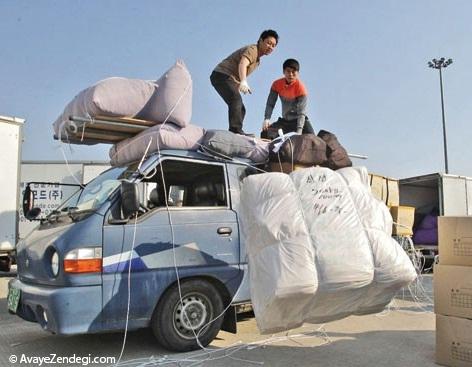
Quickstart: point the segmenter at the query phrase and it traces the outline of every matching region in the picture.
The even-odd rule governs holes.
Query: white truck
[[[64,161],[21,161],[22,127],[25,120],[20,118],[4,116],[0,116],[0,150],[1,154],[0,165],[1,172],[0,183],[0,271],[9,271],[14,258],[15,246],[19,239],[23,238],[38,225],[38,221],[26,221],[21,205],[25,185],[30,182],[49,182],[55,184],[32,184],[32,189],[35,195],[35,200],[45,215],[58,207],[60,203],[77,191],[78,187],[57,185],[61,184],[85,184],[110,167],[109,162],[85,161],[73,161],[65,163]]]
[[[461,176],[457,175],[440,173],[431,174],[423,175],[401,179],[399,181],[400,205],[415,207],[415,212],[419,215],[425,215],[435,210],[439,216],[472,216],[472,177]],[[420,251],[429,263],[439,251],[437,245],[415,243],[415,248]]]
[[[9,271],[12,261],[12,256],[15,250],[15,246],[18,239],[18,219],[19,215],[18,210],[20,191],[19,187],[21,154],[22,128],[25,120],[20,118],[4,116],[0,116],[0,172],[1,170],[0,180],[0,271]]]

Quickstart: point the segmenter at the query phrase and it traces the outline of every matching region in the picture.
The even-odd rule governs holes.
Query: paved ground
[[[381,314],[349,318],[323,325],[306,324],[301,328],[272,336],[263,336],[258,333],[255,319],[247,314],[238,325],[238,334],[220,333],[209,350],[182,354],[172,354],[162,349],[155,343],[151,332],[147,330],[128,333],[125,350],[119,366],[259,366],[299,366],[362,367],[371,366],[400,367],[413,366],[417,367],[434,366],[435,320],[431,303],[428,299],[432,299],[432,275],[423,276],[422,287],[415,287],[413,296],[408,292],[399,295],[390,308]],[[119,357],[123,341],[123,333],[58,337],[42,331],[37,324],[29,323],[7,313],[6,308],[7,283],[13,274],[0,273],[0,366],[39,366],[39,361],[31,358],[55,354],[62,357]],[[42,366],[89,365],[113,365],[113,363],[92,364],[85,360],[80,363],[43,363]],[[12,355],[18,358],[16,363],[9,362]],[[28,357],[30,362],[25,362]]]

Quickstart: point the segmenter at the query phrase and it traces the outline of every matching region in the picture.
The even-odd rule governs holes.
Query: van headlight
[[[102,271],[102,247],[85,247],[83,248],[79,248],[69,251],[66,255],[64,259],[64,271],[67,273],[96,273]]]
[[[59,257],[57,252],[55,251],[51,257],[51,267],[52,273],[55,277],[58,275],[59,271]]]

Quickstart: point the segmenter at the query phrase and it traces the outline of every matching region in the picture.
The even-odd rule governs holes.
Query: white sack
[[[363,314],[381,311],[391,300],[397,291],[411,282],[416,276],[413,266],[404,251],[390,236],[392,218],[385,206],[371,195],[365,168],[345,168],[335,172],[325,168],[313,167],[292,172],[289,176],[275,173],[250,176],[244,180],[241,195],[241,222],[243,239],[246,245],[249,263],[251,295],[258,325],[261,333],[271,333],[301,326],[304,322],[321,323],[339,319],[354,314]],[[271,256],[267,255],[265,240],[275,233],[294,249],[304,245],[300,242],[303,238],[295,239],[293,232],[299,233],[296,228],[302,228],[296,203],[309,232],[309,241],[315,250],[315,269],[317,273],[318,287],[315,294],[304,293],[297,297],[274,298],[277,278],[282,270],[289,274],[296,272],[301,276],[300,285],[312,278],[313,267],[307,259],[300,258],[296,266],[286,269],[273,264],[285,263],[290,258],[283,252],[272,251]],[[295,218],[295,228],[273,222],[269,218]],[[303,264],[309,264],[306,272]],[[281,191],[278,195],[267,194]],[[284,179],[272,175],[282,175]],[[284,196],[280,193],[291,193]]]
[[[393,220],[386,205],[371,194],[366,167],[357,167],[355,168],[345,168],[337,171],[344,179],[350,190],[356,204],[357,211],[368,236],[372,249],[374,261],[374,282],[370,285],[365,299],[357,313],[359,314],[377,312],[383,309],[391,300],[397,291],[412,282],[416,277],[416,272],[404,249],[391,237]]]
[[[374,268],[372,254],[367,235],[364,230],[349,189],[340,174],[328,168],[313,167],[294,171],[290,175],[297,189],[303,212],[313,244],[316,250],[316,261],[320,282],[320,287],[329,291],[358,288],[365,286],[371,283],[374,273]]]
[[[349,188],[352,197],[355,203],[356,208],[363,223],[364,227],[372,229],[377,229],[391,236],[393,221],[389,209],[383,202],[375,198],[371,193],[367,169],[364,167],[350,167],[337,170],[336,172],[342,176],[346,184]]]
[[[137,118],[158,122],[172,122],[182,127],[186,126],[190,123],[192,111],[192,81],[191,76],[185,65],[182,61],[178,61],[157,80],[159,87],[152,96],[147,104],[137,116]]]
[[[261,330],[277,327],[290,328],[295,327],[304,320],[301,309],[315,293],[318,285],[317,274],[315,267],[315,253],[309,237],[295,188],[289,176],[281,173],[269,173],[250,176],[244,180],[241,195],[241,227],[247,248],[250,271],[250,288],[254,310],[258,316],[256,320]],[[286,318],[287,313],[290,317]]]
[[[181,128],[171,123],[156,125],[145,130],[134,137],[127,139],[116,144],[110,148],[109,155],[111,159],[111,166],[117,166],[122,165],[130,162],[140,160],[146,151],[148,145],[150,144],[147,156],[152,153],[158,151],[158,144],[160,150],[169,149],[197,150],[205,132],[203,128],[195,125],[191,125]]]
[[[87,118],[91,118],[99,116],[120,117],[133,117],[144,107],[158,87],[156,83],[148,81],[136,79],[130,79],[118,77],[112,77],[98,82],[94,85],[82,91],[70,102],[66,106],[63,112],[53,124],[54,132],[55,136],[61,140],[66,140],[68,130],[74,124],[69,121],[69,116],[75,116]]]

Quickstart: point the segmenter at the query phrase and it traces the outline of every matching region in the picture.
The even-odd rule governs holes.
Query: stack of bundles
[[[339,142],[337,138],[334,134],[324,130],[319,130],[318,136],[326,142],[327,148],[327,163],[325,166],[335,170],[346,167],[351,167],[352,163],[345,149]]]
[[[249,176],[244,180],[241,195],[241,222],[249,263],[251,297],[259,329],[263,333],[271,333],[297,327],[306,322],[319,323],[339,319],[350,315],[379,312],[389,303],[397,291],[415,279],[416,273],[408,257],[399,244],[391,238],[392,219],[386,206],[371,195],[368,184],[368,176],[365,168],[344,168],[337,171],[321,167],[311,167],[295,171],[288,175],[280,173],[269,173]]]
[[[182,62],[178,62],[157,81],[149,81],[116,77],[105,79],[82,91],[66,106],[63,112],[53,124],[56,139],[78,144],[95,144],[99,142],[107,142],[107,132],[113,131],[117,124],[107,123],[94,124],[94,119],[103,117],[108,118],[134,117],[152,122],[142,126],[147,126],[169,121],[184,128],[190,122],[192,106],[192,81],[188,71]],[[84,119],[83,123],[70,121],[70,117],[78,117]],[[115,135],[119,136],[123,130],[122,126]],[[109,143],[117,141],[110,139]],[[121,134],[124,139],[127,135]],[[89,136],[84,132],[90,132]],[[97,136],[103,136],[99,140]]]
[[[268,152],[269,143],[260,139],[237,134],[229,131],[221,130],[207,130],[202,141],[202,150],[209,152],[211,154],[220,154],[226,157],[236,157],[249,159],[255,163],[263,163],[267,161],[269,150]]]
[[[271,142],[269,146],[269,154],[270,170],[274,172],[280,172],[289,173],[298,167],[307,167],[317,165],[322,165],[327,162],[326,149],[326,143],[320,138],[312,134],[305,134],[301,135],[287,135],[280,139],[276,139]]]
[[[110,148],[109,155],[111,159],[110,164],[113,166],[120,166],[134,161],[138,161],[142,159],[144,154],[149,155],[159,150],[170,149],[198,150],[205,132],[201,127],[189,124],[182,128],[172,123],[166,123],[154,126],[144,131],[132,138],[127,139],[116,144]]]

